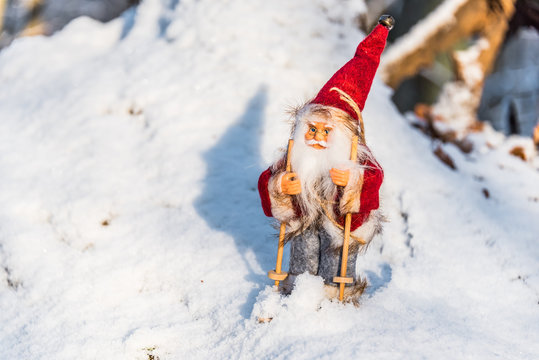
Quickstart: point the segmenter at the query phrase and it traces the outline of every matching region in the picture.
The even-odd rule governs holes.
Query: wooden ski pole
[[[344,239],[343,240],[342,257],[341,268],[339,277],[334,277],[333,280],[334,282],[339,283],[339,300],[343,302],[345,284],[349,283],[353,283],[353,278],[349,277],[346,277],[348,256],[349,241],[350,237],[351,217],[352,213],[347,213],[345,216]],[[350,158],[354,163],[357,158],[357,154],[358,136],[353,136],[352,139]]]
[[[286,222],[281,222],[280,228],[278,248],[276,266],[275,270],[268,271],[268,277],[275,281],[275,285],[278,290],[280,280],[281,281],[284,280],[288,276],[287,272],[281,272],[282,265],[282,261],[284,246],[284,241],[286,229]],[[289,138],[286,159],[286,172],[291,172],[291,166],[290,162],[291,152],[293,145],[293,140]]]

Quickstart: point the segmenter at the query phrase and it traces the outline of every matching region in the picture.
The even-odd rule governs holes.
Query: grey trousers
[[[342,252],[338,249],[331,248],[331,237],[323,228],[317,229],[310,228],[298,236],[291,239],[291,250],[289,270],[290,280],[293,282],[296,276],[305,272],[323,277],[324,284],[339,285],[333,282],[333,277],[340,276],[340,271],[342,259]],[[348,254],[347,269],[347,277],[352,277],[356,282],[356,266],[357,252],[351,252]]]

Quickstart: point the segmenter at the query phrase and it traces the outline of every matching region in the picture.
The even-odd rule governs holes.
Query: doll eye
[[[327,136],[330,132],[332,130],[330,129],[325,129],[324,131]]]
[[[312,133],[316,132],[316,129],[314,127],[310,127],[310,132],[314,132]]]

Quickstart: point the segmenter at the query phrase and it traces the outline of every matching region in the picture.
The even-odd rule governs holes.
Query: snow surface
[[[390,91],[376,79],[364,112],[368,142],[384,169],[383,208],[389,219],[384,232],[358,261],[358,270],[371,282],[360,308],[323,299],[321,279],[306,275],[299,278],[297,290],[287,299],[273,292],[266,271],[274,267],[277,241],[274,230],[260,208],[256,185],[258,174],[277,156],[277,148],[285,146],[288,132],[284,109],[312,97],[335,70],[351,57],[362,34],[353,27],[359,5],[337,0],[209,1],[147,1],[106,26],[83,17],[74,21],[56,36],[20,39],[0,54],[0,353],[2,359],[324,359],[362,358],[391,359],[537,359],[539,352],[539,161],[524,162],[508,154],[508,141],[499,135],[476,135],[477,150],[465,156],[453,145],[440,145],[455,161],[458,171],[450,170],[431,153],[436,145],[406,122],[390,101]],[[259,324],[257,318],[269,315],[276,317],[271,323]]]

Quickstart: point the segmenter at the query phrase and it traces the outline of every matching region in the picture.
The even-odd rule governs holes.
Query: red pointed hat
[[[392,16],[384,15],[379,19],[379,23],[365,39],[359,44],[353,58],[334,74],[311,102],[311,103],[329,106],[341,109],[351,115],[355,120],[359,121],[359,115],[356,108],[355,110],[353,104],[354,102],[362,112],[377,69],[379,65],[381,55],[385,47],[388,34],[395,22]]]

